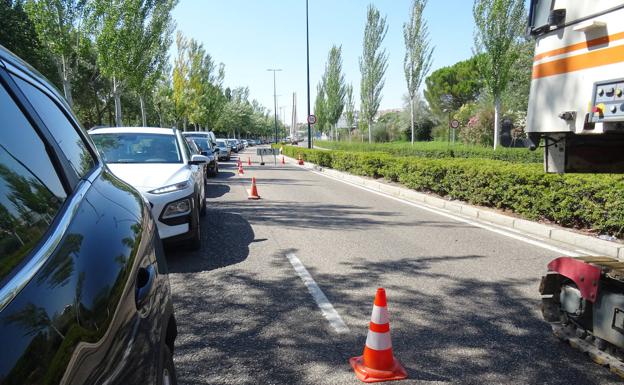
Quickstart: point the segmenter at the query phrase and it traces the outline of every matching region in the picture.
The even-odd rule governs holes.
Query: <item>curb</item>
[[[581,248],[602,255],[624,260],[624,244],[599,239],[560,228],[506,215],[481,207],[472,205],[459,201],[451,201],[406,188],[397,186],[331,169],[327,169],[306,161],[303,168],[321,172],[337,179],[378,191],[387,195],[445,210],[449,212],[518,231],[538,237],[563,243],[575,248]],[[284,155],[287,162],[296,164],[296,160]]]

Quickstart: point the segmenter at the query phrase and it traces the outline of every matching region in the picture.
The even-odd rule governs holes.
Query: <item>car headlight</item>
[[[161,194],[168,193],[176,191],[183,190],[189,187],[189,183],[188,181],[184,181],[176,184],[166,186],[149,191],[149,193],[156,194]]]
[[[191,210],[191,202],[189,198],[184,199],[180,200],[167,204],[162,215],[162,219],[165,219],[178,216],[190,214]]]

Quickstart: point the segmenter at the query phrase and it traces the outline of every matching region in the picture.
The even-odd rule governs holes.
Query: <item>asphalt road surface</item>
[[[554,337],[540,316],[538,286],[546,265],[557,253],[356,188],[293,165],[259,164],[253,147],[241,155],[246,173],[242,177],[235,174],[234,162],[222,163],[219,177],[210,180],[208,188],[208,213],[202,222],[203,249],[194,253],[170,246],[167,252],[179,333],[174,354],[179,384],[359,384],[347,361],[363,351],[376,287],[387,288],[394,353],[410,374],[404,384],[618,384],[620,379]],[[254,175],[262,200],[249,201],[246,194]],[[308,280],[310,291],[299,274],[302,264],[318,289]],[[315,298],[326,296],[325,316]],[[255,164],[246,166],[248,156]]]

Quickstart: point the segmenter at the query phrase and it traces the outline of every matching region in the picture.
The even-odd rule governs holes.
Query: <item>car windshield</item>
[[[226,148],[226,144],[224,142],[220,141],[218,141],[217,144],[218,147],[222,148]]]
[[[115,133],[111,134],[97,134],[91,135],[94,141],[105,162],[110,163],[182,163],[183,161],[174,135],[139,133]]]

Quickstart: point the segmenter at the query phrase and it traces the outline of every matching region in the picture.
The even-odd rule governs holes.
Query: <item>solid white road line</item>
[[[349,332],[349,329],[320,288],[316,283],[303,264],[297,257],[295,254],[289,253],[286,256],[297,273],[304,283],[319,307],[324,316],[337,333],[345,333]]]
[[[461,222],[477,227],[517,240],[545,249],[566,255],[574,258],[583,254],[572,250],[568,250],[551,245],[531,236],[522,233],[518,231],[498,226],[494,224],[487,224],[463,217],[449,212],[445,210],[395,197],[385,193],[371,189],[367,187],[358,185],[314,170],[308,170],[313,173],[369,192],[375,194],[427,211]]]

